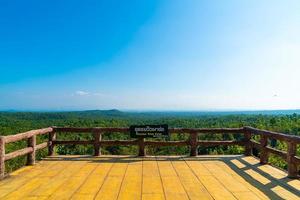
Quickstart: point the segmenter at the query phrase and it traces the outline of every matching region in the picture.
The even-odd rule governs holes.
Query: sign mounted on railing
[[[146,138],[165,138],[169,136],[168,127],[168,125],[140,125],[136,126],[130,126],[130,136],[133,138],[143,137]]]

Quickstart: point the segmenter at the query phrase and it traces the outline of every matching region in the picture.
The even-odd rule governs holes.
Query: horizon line
[[[161,109],[119,109],[113,108],[111,109],[6,109],[0,110],[0,112],[74,112],[95,111],[111,111],[132,112],[182,112],[189,112],[193,113],[198,112],[207,113],[222,112],[226,113],[227,112],[270,112],[279,111],[277,112],[283,111],[281,112],[290,111],[300,111],[300,108],[290,109],[202,109],[204,110],[198,109],[185,109],[187,110],[181,109],[169,109],[165,110]]]

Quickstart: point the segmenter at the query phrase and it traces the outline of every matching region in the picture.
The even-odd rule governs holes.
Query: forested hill
[[[300,115],[295,113],[293,114],[264,114],[242,113],[224,113],[220,114],[216,113],[182,112],[122,112],[118,110],[93,110],[89,111],[67,112],[0,112],[0,135],[5,135],[14,134],[34,129],[52,126],[93,127],[127,127],[134,124],[167,124],[171,127],[195,128],[224,127],[237,127],[250,126],[291,134],[300,135]],[[199,147],[198,154],[239,154],[243,153],[243,147],[233,146],[225,147],[218,146],[209,148]],[[148,147],[147,151],[153,155],[178,155],[188,154],[189,150],[188,147],[168,147],[152,148]],[[71,146],[58,145],[56,152],[59,154],[92,154],[93,150],[92,146],[71,145]],[[111,146],[102,148],[103,154],[136,154],[136,147]],[[67,140],[92,140],[92,134],[82,134],[59,134],[58,137]],[[208,140],[238,139],[242,136],[229,134],[222,135],[218,134],[212,135],[203,135],[201,139]],[[6,168],[10,171],[24,165],[26,160],[25,156],[7,161]],[[6,146],[7,153],[26,147],[26,141],[23,141],[10,144]],[[269,161],[273,164],[286,169],[286,162],[275,156],[271,156]],[[128,139],[129,135],[115,133],[104,135],[104,139]],[[170,139],[173,140],[182,140],[187,139],[187,135],[183,134],[173,134]],[[287,149],[286,143],[276,142],[276,149],[285,150]],[[37,137],[38,142],[47,141],[47,135]],[[38,158],[46,156],[47,151],[39,151]],[[298,156],[300,153],[300,145],[297,150]]]
[[[255,111],[233,112],[126,112],[113,109],[115,110],[94,110],[82,111],[60,112],[0,112],[0,134],[10,134],[35,128],[40,128],[50,126],[80,126],[91,127],[95,126],[100,127],[107,127],[128,126],[134,124],[146,124],[152,123],[157,124],[166,123],[173,127],[201,128],[202,127],[233,127],[250,126],[288,133],[295,134],[300,134],[300,110],[280,111]]]

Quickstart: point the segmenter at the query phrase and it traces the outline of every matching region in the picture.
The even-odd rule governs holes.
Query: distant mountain
[[[12,109],[8,110],[4,110],[0,112],[4,113],[17,114],[21,116],[26,114],[27,118],[29,113],[34,117],[38,116],[57,117],[65,117],[69,116],[78,117],[120,117],[124,118],[129,117],[149,117],[153,118],[158,117],[186,117],[209,116],[215,116],[238,115],[289,115],[296,114],[300,115],[300,110],[268,110],[246,111],[121,111],[116,109],[104,110],[95,110],[73,111],[27,111],[15,110]]]
[[[262,110],[244,111],[180,111],[160,112],[156,112],[158,113],[171,115],[190,116],[197,116],[212,115],[216,116],[217,115],[285,115],[300,114],[300,110],[298,109],[296,110]]]
[[[113,109],[109,110],[91,110],[79,111],[75,111],[71,113],[75,113],[80,115],[83,116],[95,116],[112,117],[121,117],[125,115],[126,115],[126,113],[116,109]]]
[[[9,109],[5,110],[0,111],[2,112],[18,112],[18,110],[12,109]]]
[[[275,116],[281,115],[285,115],[300,114],[300,110],[283,110],[251,111],[145,111],[141,112],[135,111],[121,111],[116,109],[113,109],[109,110],[91,110],[81,111],[69,112],[72,114],[83,117],[111,117],[121,118],[136,117],[140,118],[147,117],[154,118],[161,117],[159,118],[166,117],[191,117],[212,116],[217,116],[240,115],[277,115]]]

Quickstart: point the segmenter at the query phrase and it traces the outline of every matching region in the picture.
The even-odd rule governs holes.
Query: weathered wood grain
[[[5,161],[21,156],[26,155],[33,152],[33,148],[31,147],[27,147],[22,149],[6,154],[5,155]]]
[[[93,145],[94,143],[94,141],[87,141],[71,140],[66,140],[60,141],[56,140],[51,142],[53,143],[51,144],[56,145],[62,145],[60,144],[67,145]]]
[[[298,163],[294,162],[293,158],[295,157],[297,149],[296,143],[292,142],[288,142],[287,158],[288,166],[288,176],[291,178],[297,178],[298,174],[297,164]]]
[[[267,148],[267,145],[268,139],[266,135],[262,135],[260,141],[260,147],[261,145],[260,150],[261,150],[260,155],[260,162],[261,164],[265,164],[268,163],[268,152],[266,146]]]
[[[237,141],[233,140],[229,141],[208,141],[200,140],[202,141],[198,141],[197,144],[203,146],[207,147],[210,146],[218,146],[222,145],[224,146],[237,145],[244,146],[245,142],[243,141]]]
[[[45,148],[48,147],[48,142],[44,142],[44,143],[39,144],[35,146],[36,151],[37,150],[40,150]]]
[[[139,151],[138,155],[141,156],[145,156],[146,155],[145,148],[145,139],[143,138],[138,138],[137,142],[138,142]]]
[[[244,127],[244,130],[251,132],[253,134],[260,135],[264,135],[268,137],[268,138],[277,139],[283,141],[291,141],[299,144],[300,142],[300,137],[295,135],[292,135],[281,133],[265,130],[258,129],[251,127]]]
[[[282,158],[286,160],[287,158],[287,152],[282,151],[271,147],[266,147],[265,150],[269,153],[274,154],[281,157]]]
[[[185,146],[189,145],[189,141],[167,141],[169,142],[161,141],[145,141],[145,145],[148,146]]]
[[[250,139],[251,141],[251,136],[252,136],[251,132],[250,132],[246,130],[245,130],[244,134],[245,150],[244,154],[247,156],[253,155],[252,154],[252,145]]]
[[[101,150],[100,143],[102,139],[102,135],[101,132],[97,131],[95,131],[94,133],[93,131],[94,137],[94,156],[100,156],[101,154]]]
[[[27,158],[27,165],[33,165],[35,164],[36,148],[36,135],[31,136],[33,137],[28,138],[28,147],[30,147],[34,150],[32,152],[28,153]]]
[[[5,141],[3,136],[0,136],[0,180],[4,178],[5,172]]]
[[[53,141],[57,140],[56,139],[56,133],[54,129],[53,130],[53,131],[48,134],[48,156],[53,156],[54,154],[54,146]]]
[[[198,133],[194,133],[190,134],[190,142],[189,140],[190,144],[189,144],[191,147],[190,152],[190,156],[197,156],[198,152],[197,149],[198,145],[197,141],[198,143]]]
[[[39,130],[32,130],[27,132],[21,133],[14,135],[4,136],[5,143],[9,143],[19,141],[21,140],[30,138],[35,135],[40,135],[49,133],[53,131],[53,128],[49,127],[51,128],[37,129]]]

